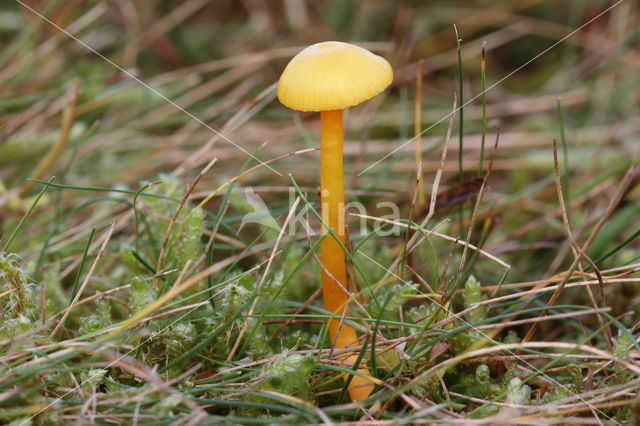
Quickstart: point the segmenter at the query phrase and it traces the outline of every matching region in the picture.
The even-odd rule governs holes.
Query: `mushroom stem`
[[[343,144],[342,110],[321,111],[321,208],[323,220],[333,231],[343,245],[345,241],[344,210]],[[321,247],[321,260],[324,267],[322,273],[322,282],[324,303],[327,310],[341,315],[344,303],[348,297],[346,290],[346,266],[345,253],[337,240],[330,235],[323,240]],[[337,333],[338,321],[332,321],[330,329],[333,339]]]
[[[343,245],[345,245],[345,213],[344,190],[343,155],[343,137],[342,110],[321,111],[321,205],[322,217],[325,222],[333,231]],[[324,267],[321,274],[322,278],[322,290],[325,308],[341,318],[346,307],[348,316],[348,305],[349,294],[347,288],[346,256],[343,249],[333,236],[329,235],[323,241],[321,245],[321,262]],[[344,323],[340,326],[340,319],[330,319],[329,324],[329,334],[336,348],[345,348],[357,345],[357,338],[354,328]],[[369,380],[359,376],[353,376],[349,389],[350,398],[354,401],[364,400],[373,390],[373,383]],[[353,363],[357,360],[358,356],[354,354],[342,359],[345,363]],[[369,371],[365,368],[361,368],[356,371],[369,376]]]

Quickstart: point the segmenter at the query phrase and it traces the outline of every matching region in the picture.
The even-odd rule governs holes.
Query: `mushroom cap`
[[[292,109],[302,111],[323,111],[343,109],[360,103],[373,97],[389,86],[393,78],[391,65],[383,58],[355,45],[334,41],[328,41],[309,46],[297,54],[289,63],[279,79],[277,94],[281,103]]]

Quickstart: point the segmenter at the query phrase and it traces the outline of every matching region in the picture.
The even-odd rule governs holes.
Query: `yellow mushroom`
[[[283,105],[295,110],[321,112],[321,207],[323,219],[344,246],[345,240],[342,110],[368,100],[388,87],[393,77],[391,66],[385,59],[355,45],[333,41],[327,41],[309,46],[296,55],[284,70],[278,84],[278,98]],[[346,256],[340,244],[331,236],[327,236],[321,244],[322,286],[325,309],[334,313],[340,318],[348,307]],[[332,319],[329,324],[329,335],[337,348],[346,348],[356,344],[357,337],[354,329],[345,323],[340,327],[339,319]],[[357,401],[365,399],[373,390],[373,382],[362,377],[354,376],[349,387],[350,399]],[[350,363],[357,361],[357,355],[351,355],[343,360]],[[370,375],[366,368],[359,368],[359,373]]]

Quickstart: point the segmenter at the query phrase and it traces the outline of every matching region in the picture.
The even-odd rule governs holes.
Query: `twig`
[[[574,261],[565,275],[563,280],[547,302],[547,306],[552,306],[557,301],[565,286],[572,277],[582,257],[582,253],[586,252],[598,234],[603,225],[604,225],[619,203],[626,192],[626,190],[637,174],[639,165],[633,165],[626,173],[618,186],[618,190],[614,196],[610,201],[605,211],[585,243],[582,247]],[[523,343],[528,342],[533,336],[539,324],[535,323],[524,337]],[[542,311],[540,316],[546,315],[546,311]],[[524,309],[526,305],[521,305],[520,309]]]
[[[246,316],[250,317],[253,313],[258,301],[262,287],[265,281],[277,252],[279,245],[291,219],[294,215],[301,198],[297,197],[288,214],[282,227],[275,243],[261,279],[256,289],[256,295]],[[249,323],[245,320],[241,330],[227,358],[227,362],[232,359],[245,333]]]
[[[191,183],[188,188],[175,211],[165,234],[157,264],[156,271],[160,272],[162,268],[165,251],[171,232],[179,214],[197,184],[205,173],[217,162],[217,158],[213,158],[201,171]],[[156,277],[156,287],[158,287],[158,280]],[[188,220],[184,220],[183,225]]]
[[[474,245],[460,239],[443,234],[430,229],[426,229],[421,226],[416,228],[420,229],[420,231],[428,235],[433,235],[446,240],[451,241],[463,246],[467,246],[471,249],[477,251],[481,254],[499,264],[505,268],[511,268],[510,265],[488,252]],[[353,216],[391,224],[401,227],[409,227],[406,223],[396,221],[389,219],[356,213],[349,213],[350,216]],[[391,272],[387,273],[391,275]]]
[[[304,311],[322,292],[322,288],[320,286],[305,302],[302,307],[301,307],[294,312],[294,316],[289,318],[269,337],[268,342],[272,341],[282,330],[288,326],[295,317],[297,315]],[[305,229],[309,230],[308,210],[306,210],[306,225]],[[307,231],[307,239],[310,249],[312,246],[311,240],[310,235]]]
[[[452,109],[449,119],[449,124],[445,139],[439,167],[436,173],[432,187],[430,204],[428,213],[420,224],[420,228],[425,228],[427,223],[429,222],[435,213],[436,201],[440,181],[444,167],[455,116],[457,101],[455,93],[454,94]],[[380,280],[380,282],[386,281],[402,259],[403,253],[400,253],[390,266],[385,274]],[[415,233],[410,239],[407,246],[411,250],[419,245],[423,241],[424,237],[421,237],[419,233]],[[359,215],[351,213],[357,217]]]
[[[423,381],[439,371],[444,371],[449,367],[458,363],[466,359],[472,359],[480,355],[490,354],[496,352],[517,350],[527,348],[535,349],[556,348],[566,349],[571,351],[578,350],[596,355],[602,359],[611,360],[632,371],[637,374],[640,374],[640,368],[630,362],[616,358],[615,356],[591,346],[561,342],[523,342],[519,343],[502,344],[497,346],[492,346],[461,354],[452,358],[447,359],[423,372],[399,389],[410,388]]]
[[[181,225],[180,230],[196,211],[201,208],[219,192],[234,182],[248,174],[264,166],[269,167],[269,164],[283,159],[302,154],[319,150],[319,147],[314,147],[295,151],[284,154],[261,163],[248,169],[225,182],[201,201],[184,220]]]
[[[554,166],[554,170],[556,189],[562,216],[563,224],[567,238],[571,245],[575,258],[577,258],[579,253],[593,268],[599,282],[601,295],[601,306],[604,308],[606,304],[603,279],[601,273],[597,267],[585,252],[575,241],[572,234],[569,222],[569,218],[564,199],[562,183],[560,177],[557,150],[557,142],[555,138],[553,142]],[[600,314],[596,315],[600,326],[604,327],[605,340],[608,348],[612,352],[611,332],[610,328],[606,323]],[[592,294],[590,286],[586,286],[588,295],[594,307],[597,308],[597,304]]]
[[[500,133],[499,127],[497,130],[495,142],[489,164],[479,191],[477,197],[473,212],[471,217],[468,231],[466,241],[470,242],[478,210],[481,204],[485,189],[492,170],[497,151]],[[468,244],[464,246],[463,251],[459,265],[456,280],[459,279],[464,268],[469,246]]]
[[[103,342],[108,340],[126,330],[132,327],[148,315],[154,312],[165,304],[205,278],[235,263],[240,259],[259,253],[262,249],[260,247],[245,251],[235,256],[230,256],[193,276],[188,279],[179,285],[173,287],[168,291],[134,315],[119,324],[108,331],[98,342]]]

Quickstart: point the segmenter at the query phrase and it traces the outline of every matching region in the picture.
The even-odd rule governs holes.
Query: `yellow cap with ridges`
[[[390,64],[383,58],[355,45],[333,41],[329,41],[311,45],[300,52],[292,59],[283,72],[279,80],[277,94],[281,103],[289,108],[301,111],[325,111],[342,109],[356,105],[376,95],[389,86],[393,78],[393,74]]]

